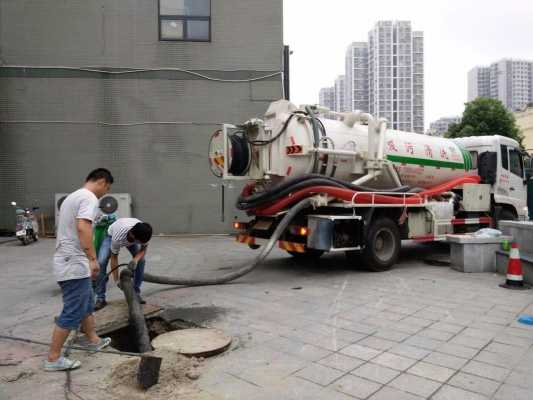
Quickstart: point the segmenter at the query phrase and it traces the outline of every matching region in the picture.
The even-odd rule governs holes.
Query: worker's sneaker
[[[146,304],[146,301],[139,295],[138,294],[138,299],[140,304]]]
[[[95,304],[94,309],[96,311],[103,309],[107,304],[108,303],[104,300],[97,300]]]
[[[88,341],[82,346],[86,349],[91,352],[95,352],[101,350],[110,345],[111,341],[111,338],[107,337],[105,338],[100,338],[99,342],[97,343],[92,343]]]
[[[60,371],[73,370],[78,368],[81,366],[81,362],[77,360],[72,360],[65,357],[60,357],[57,361],[51,362],[47,360],[44,360],[43,369],[50,372],[56,371]]]

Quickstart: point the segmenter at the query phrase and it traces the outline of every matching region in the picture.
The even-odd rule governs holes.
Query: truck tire
[[[387,217],[380,217],[372,221],[366,236],[365,247],[362,253],[363,262],[370,271],[380,272],[389,270],[397,261],[401,245],[400,233],[397,224]]]
[[[302,253],[291,251],[287,251],[288,253],[296,259],[301,260],[310,260],[319,259],[324,253],[324,251],[315,249],[306,249],[304,253]]]

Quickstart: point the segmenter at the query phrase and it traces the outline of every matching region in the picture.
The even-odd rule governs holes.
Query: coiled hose
[[[237,279],[249,273],[256,268],[259,264],[269,253],[279,238],[294,218],[303,210],[312,204],[312,198],[309,197],[302,200],[292,207],[288,213],[283,218],[267,243],[263,248],[259,254],[251,263],[247,263],[236,271],[230,272],[216,277],[200,279],[190,278],[176,278],[160,276],[147,273],[144,274],[144,281],[152,283],[185,286],[202,286],[223,284]]]

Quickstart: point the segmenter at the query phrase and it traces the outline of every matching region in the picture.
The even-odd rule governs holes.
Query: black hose
[[[246,197],[240,196],[237,201],[237,208],[243,210],[254,208],[273,202],[280,198],[284,197],[294,191],[313,186],[327,186],[338,187],[361,192],[367,192],[386,191],[396,193],[401,193],[410,192],[411,189],[407,186],[403,186],[389,189],[378,189],[355,185],[335,178],[318,174],[308,174],[285,181],[277,185],[265,192],[259,193]]]
[[[259,264],[269,253],[279,238],[284,232],[293,219],[303,210],[311,205],[313,199],[307,198],[294,205],[284,217],[279,224],[269,240],[260,253],[251,263],[247,263],[236,271],[230,272],[220,276],[216,277],[202,279],[198,278],[177,278],[154,275],[146,273],[144,275],[144,281],[152,283],[185,286],[202,286],[223,284],[237,279],[249,273],[256,268]]]

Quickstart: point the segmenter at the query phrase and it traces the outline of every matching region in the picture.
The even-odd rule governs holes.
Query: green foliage
[[[474,136],[499,135],[509,137],[516,140],[522,145],[523,137],[519,129],[516,125],[514,115],[505,108],[501,101],[494,99],[479,97],[473,101],[465,104],[465,110],[460,124],[451,124],[445,136],[451,138]]]

